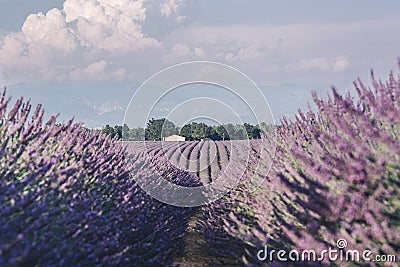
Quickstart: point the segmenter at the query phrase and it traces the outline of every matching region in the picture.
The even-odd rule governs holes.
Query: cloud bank
[[[3,76],[18,76],[27,78],[40,77],[45,79],[56,78],[82,78],[86,77],[93,78],[93,74],[100,75],[109,70],[110,62],[105,58],[112,58],[113,54],[120,54],[127,51],[133,52],[149,48],[158,48],[162,47],[161,43],[155,38],[148,36],[143,32],[141,24],[146,20],[146,0],[140,0],[135,1],[125,0],[111,1],[105,0],[66,0],[61,10],[54,8],[45,13],[30,14],[23,24],[20,32],[13,32],[6,35],[0,47],[0,64]],[[115,77],[124,76],[125,69],[117,68]],[[178,5],[174,4],[168,14],[176,10]]]
[[[207,18],[198,18],[194,22],[190,16],[196,9],[197,1],[183,0],[165,0],[161,1],[149,0],[66,0],[60,10],[55,8],[43,13],[30,14],[25,20],[20,31],[4,33],[0,41],[0,83],[5,84],[13,82],[39,80],[72,81],[134,81],[143,80],[155,72],[173,64],[194,60],[208,60],[222,62],[236,67],[263,82],[270,81],[269,77],[286,82],[304,82],[323,77],[314,73],[342,74],[352,69],[351,79],[357,70],[395,61],[398,39],[397,35],[393,35],[400,26],[400,19],[387,17],[366,20],[339,22],[275,24],[264,22],[249,24],[239,21],[238,24],[220,25],[206,24]],[[146,30],[146,24],[151,24],[160,29],[167,23],[175,26],[160,34]],[[382,50],[382,40],[392,38]]]

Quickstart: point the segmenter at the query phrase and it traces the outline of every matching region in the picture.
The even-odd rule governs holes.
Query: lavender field
[[[335,89],[327,99],[313,95],[318,111],[298,112],[294,121],[283,119],[276,129],[276,151],[271,168],[259,164],[265,155],[260,152],[260,140],[240,141],[137,142],[128,143],[107,136],[98,131],[88,130],[71,120],[65,123],[56,123],[56,116],[45,122],[42,106],[32,107],[29,102],[19,98],[12,102],[4,90],[0,102],[0,266],[286,266],[396,266],[395,262],[362,261],[356,262],[335,261],[285,262],[262,260],[257,254],[267,246],[276,249],[301,251],[313,249],[319,252],[330,247],[337,247],[337,239],[347,240],[346,248],[360,251],[371,250],[373,255],[393,255],[399,259],[400,255],[400,76],[391,73],[386,81],[377,80],[373,75],[371,89],[359,81],[354,83],[358,95],[340,95]],[[135,178],[145,181],[153,175],[146,167],[151,164],[169,181],[185,187],[195,187],[211,183],[223,175],[230,177],[240,176],[240,184],[222,198],[201,207],[177,207],[162,203],[144,192],[136,182]],[[237,169],[244,164],[231,156],[234,152],[238,154],[249,153],[244,172]],[[251,180],[265,173],[264,167],[269,169],[262,182],[254,189]]]

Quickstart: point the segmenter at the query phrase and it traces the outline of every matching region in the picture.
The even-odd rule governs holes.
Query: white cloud
[[[183,0],[166,0],[165,2],[160,5],[160,12],[162,16],[168,17],[174,13],[176,13],[183,2]],[[182,20],[186,17],[183,16],[181,16],[177,18],[179,19],[177,20]]]
[[[174,45],[173,45],[171,49],[172,53],[181,56],[189,55],[190,51],[189,47],[184,44],[179,43]]]
[[[194,50],[195,55],[199,57],[201,57],[205,56],[205,52],[204,49],[197,47],[195,47]]]
[[[167,65],[169,65],[181,63],[186,61],[201,60],[210,60],[209,56],[208,58],[208,53],[206,53],[206,50],[201,47],[196,47],[191,45],[187,45],[183,43],[176,43],[178,44],[174,44],[164,51],[163,60],[163,62]],[[213,60],[212,57],[211,60]]]
[[[236,60],[260,60],[264,58],[269,54],[271,49],[268,46],[260,44],[249,44],[238,49],[238,51],[234,53],[235,52],[229,52],[225,55],[225,59],[229,62]]]
[[[127,72],[125,68],[121,68],[114,69],[111,63],[105,60],[95,62],[91,63],[82,69],[76,69],[68,73],[68,79],[77,80],[120,80],[126,78]]]
[[[240,60],[248,60],[264,58],[266,56],[267,56],[270,51],[269,47],[261,44],[253,44],[248,46],[247,46],[240,49],[237,55],[237,58]]]
[[[337,57],[336,60],[333,65],[333,70],[336,71],[343,71],[347,70],[350,66],[351,65],[349,59],[345,56],[339,56],[341,57]]]
[[[225,62],[255,77],[261,77],[262,82],[278,84],[284,82],[306,82],[327,80],[332,83],[339,78],[351,80],[373,67],[374,69],[383,68],[388,69],[393,63],[398,55],[396,44],[392,36],[400,26],[400,19],[393,17],[386,17],[377,19],[354,21],[296,24],[279,25],[263,24],[246,24],[224,25],[194,24],[189,27],[183,27],[177,30],[164,39],[162,43],[172,43],[176,40],[190,47],[200,47],[207,52],[207,59]],[[326,75],[317,77],[311,74],[314,70],[323,71]],[[382,40],[388,39],[393,40],[382,45]],[[299,71],[297,70],[308,70],[308,74]]]
[[[178,22],[181,23],[186,19],[186,16],[178,16],[177,19]]]
[[[303,74],[317,71],[341,75],[360,67],[369,68],[378,60],[387,64],[389,56],[392,61],[397,55],[391,55],[398,50],[396,41],[388,42],[383,50],[381,40],[387,40],[400,26],[400,20],[393,18],[384,18],[375,20],[277,25],[263,23],[255,24],[225,24],[213,25],[207,22],[207,18],[184,18],[190,14],[180,14],[184,0],[164,0],[160,3],[152,0],[66,0],[62,9],[53,9],[45,13],[32,14],[27,17],[20,31],[6,34],[0,41],[0,71],[2,79],[14,80],[61,79],[140,79],[152,74],[165,66],[191,60],[209,60],[227,63],[243,71],[268,82],[272,79],[284,81],[308,81],[319,77]],[[173,18],[183,23],[177,27],[177,23],[168,19],[167,31],[164,27],[157,28],[159,23],[166,23],[166,19],[161,17]],[[188,8],[196,7],[188,4]]]
[[[347,56],[340,56],[332,58],[323,57],[305,58],[301,58],[298,62],[286,65],[282,70],[295,71],[301,70],[314,71],[344,71],[351,65]]]
[[[68,0],[64,3],[63,8],[67,16],[67,22],[71,22],[81,17],[91,21],[99,23],[103,23],[106,21],[115,20],[115,18],[128,17],[133,20],[137,21],[141,21],[145,20],[146,16],[146,9],[144,6],[145,1],[143,0],[132,1],[128,0],[108,1],[110,0]]]
[[[25,43],[23,34],[19,33],[10,33],[4,38],[2,48],[1,46],[0,55],[0,61],[9,63],[8,60],[16,59],[18,61],[20,57],[22,57],[26,52],[26,41]]]
[[[181,43],[179,43],[172,46],[169,53],[165,55],[164,55],[163,59],[165,63],[170,64],[171,64],[187,59],[191,52],[190,48],[186,45]]]
[[[237,58],[232,52],[228,52],[225,56],[225,60],[229,62],[233,61]],[[220,56],[223,54],[217,54]]]
[[[108,64],[105,60],[101,60],[103,61],[96,62],[89,65],[84,71],[85,72],[90,75],[98,75],[102,73],[106,68]]]
[[[39,78],[47,79],[65,77],[65,73],[57,73],[58,66],[71,65],[78,72],[92,62],[101,61],[105,57],[128,52],[133,53],[140,50],[155,47],[161,47],[161,43],[157,39],[147,36],[143,33],[141,25],[146,20],[146,11],[145,0],[120,0],[116,1],[100,0],[66,0],[62,9],[52,9],[45,13],[30,14],[24,22],[20,32],[9,32],[0,43],[0,71],[7,75],[22,79]],[[122,75],[121,67],[113,66],[118,72]]]
[[[77,44],[74,30],[66,26],[65,15],[61,10],[55,9],[51,9],[45,15],[41,12],[37,14],[32,14],[27,17],[22,27],[22,32],[25,36],[25,40],[28,44],[37,43],[42,43],[42,44],[60,51],[72,51],[76,49]]]
[[[113,1],[99,0],[67,0],[64,4],[63,10],[66,15],[66,22],[70,23],[75,22],[77,25],[76,29],[81,45],[91,47],[95,47],[112,51],[118,49],[138,49],[144,47],[159,45],[158,41],[153,38],[147,37],[143,34],[140,23],[146,19],[146,8],[143,0],[132,1],[128,0]]]

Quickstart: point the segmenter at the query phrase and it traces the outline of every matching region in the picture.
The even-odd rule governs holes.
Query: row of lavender
[[[69,266],[172,265],[174,256],[182,249],[187,222],[194,210],[173,207],[156,201],[146,194],[136,185],[129,172],[125,157],[123,144],[100,133],[86,130],[79,124],[71,122],[56,125],[56,117],[52,117],[48,122],[43,123],[44,110],[39,105],[32,113],[29,101],[17,100],[14,106],[10,106],[10,100],[3,91],[0,102],[0,266]],[[198,184],[198,178],[164,164],[161,171],[173,178],[174,182],[184,184]],[[148,164],[147,159],[132,152],[131,156],[136,157],[135,164],[139,166]],[[145,176],[150,174],[138,171],[136,175]]]
[[[348,94],[343,96],[333,89],[333,95],[325,101],[313,95],[319,112],[298,113],[295,121],[289,122],[284,119],[278,130],[278,145],[274,164],[265,182],[256,192],[249,189],[250,183],[242,183],[239,187],[224,198],[203,208],[203,218],[199,220],[198,227],[206,236],[205,248],[215,256],[215,263],[224,264],[217,259],[232,258],[242,265],[273,266],[287,266],[288,263],[274,262],[257,257],[257,253],[267,245],[270,250],[314,250],[318,253],[330,247],[337,248],[337,240],[343,239],[347,241],[346,249],[359,251],[372,250],[372,260],[374,255],[393,255],[400,261],[400,84],[400,75],[397,79],[392,72],[387,82],[377,81],[372,74],[372,89],[368,88],[360,81],[354,82],[358,95],[357,101]],[[393,265],[397,263],[369,262],[348,262],[342,261],[330,262],[326,256],[323,262],[298,262],[299,266],[310,265],[367,266]],[[249,171],[244,177],[246,181],[252,177]]]
[[[139,141],[135,142],[127,142],[139,150],[143,150],[148,157],[158,161],[162,158],[176,168],[188,171],[197,176],[203,184],[207,184],[218,178],[226,169],[230,161],[229,159],[231,151],[233,148],[233,143],[239,143],[239,141],[229,142],[231,141],[223,141],[203,140],[201,141],[169,142],[148,141],[144,142]],[[135,151],[133,147],[129,151]],[[239,144],[235,146],[240,146]]]
[[[209,264],[239,264],[238,257],[248,245],[241,240],[227,233],[222,226],[231,220],[238,220],[231,216],[231,213],[240,216],[240,223],[252,227],[257,227],[255,213],[252,209],[251,203],[255,200],[254,195],[261,192],[252,192],[253,188],[245,182],[251,180],[256,182],[255,176],[261,179],[265,170],[257,170],[256,166],[263,168],[269,168],[267,163],[264,167],[259,155],[268,156],[268,151],[260,151],[270,140],[259,140],[242,141],[214,141],[210,140],[177,142],[132,142],[130,151],[141,150],[153,159],[153,163],[160,165],[171,164],[178,168],[188,170],[199,178],[203,185],[220,179],[231,179],[240,175],[245,183],[241,184],[225,198],[200,209],[200,219],[197,223],[197,230],[203,235],[206,242],[202,244],[208,255]]]

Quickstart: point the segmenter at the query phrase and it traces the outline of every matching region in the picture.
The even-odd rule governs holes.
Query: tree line
[[[164,118],[160,119],[155,119],[153,118],[147,123],[146,128],[136,127],[138,128],[130,128],[125,124],[122,126],[117,125],[113,127],[109,125],[104,126],[102,132],[108,135],[122,139],[122,137],[127,141],[140,141],[144,140],[155,141],[161,141],[166,137],[174,134],[182,136],[187,140],[199,140],[203,139],[222,140],[234,140],[257,139],[261,137],[261,133],[259,125],[252,125],[248,123],[244,123],[243,125],[235,124],[214,125],[210,126],[202,122],[192,122],[181,127],[176,126],[174,123]]]

